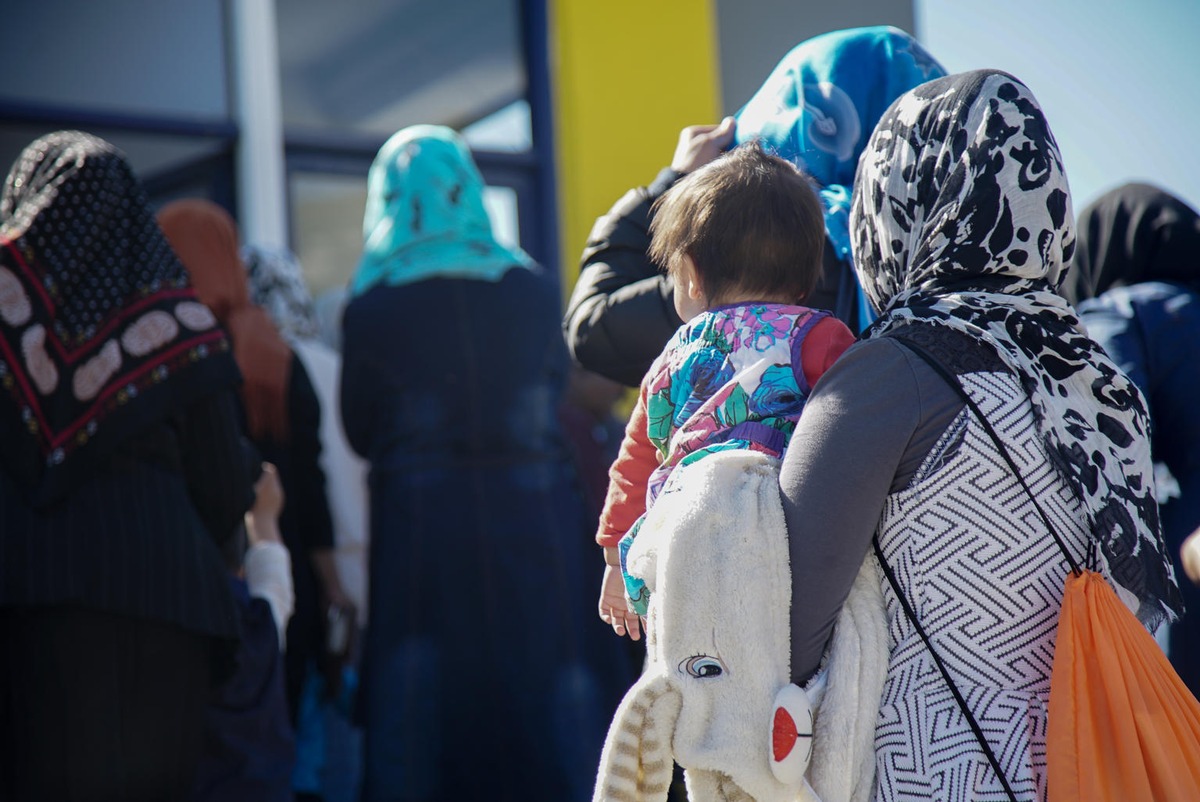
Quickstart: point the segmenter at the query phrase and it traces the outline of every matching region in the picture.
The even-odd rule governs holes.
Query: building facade
[[[315,296],[344,286],[358,261],[368,165],[389,134],[412,123],[440,123],[464,132],[490,188],[487,200],[501,238],[518,243],[559,276],[568,293],[590,223],[630,186],[646,183],[670,160],[680,127],[717,120],[744,102],[783,54],[798,41],[832,28],[887,23],[913,30],[912,3],[863,0],[825,5],[765,0],[366,0],[343,4],[312,0],[104,0],[14,0],[6,5],[7,29],[23,33],[5,47],[12,67],[0,74],[0,165],[9,166],[26,144],[45,132],[74,127],[102,136],[124,150],[157,205],[187,195],[210,198],[232,211],[247,242],[290,246],[298,253]]]

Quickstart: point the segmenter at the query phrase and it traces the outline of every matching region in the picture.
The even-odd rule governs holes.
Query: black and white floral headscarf
[[[242,247],[240,254],[247,273],[252,303],[265,309],[283,337],[290,341],[314,339],[319,336],[320,329],[313,300],[306,284],[302,268],[295,254],[287,248],[273,248],[251,244]]]
[[[859,163],[851,215],[855,265],[866,294],[881,316],[868,333],[871,337],[913,320],[948,326],[988,343],[1021,380],[1052,462],[1076,491],[1087,512],[1104,571],[1129,596],[1137,597],[1139,618],[1151,627],[1181,611],[1180,598],[1161,538],[1149,450],[1149,418],[1140,392],[1085,334],[1072,307],[1057,293],[1076,244],[1069,190],[1058,148],[1032,92],[1014,77],[998,71],[974,71],[932,81],[901,95],[883,116]]]

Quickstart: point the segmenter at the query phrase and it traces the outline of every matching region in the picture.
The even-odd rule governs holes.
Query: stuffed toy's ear
[[[604,745],[593,802],[665,802],[673,774],[672,739],[682,700],[679,691],[671,685],[669,678],[662,675],[648,676],[644,675],[627,693],[616,713]]]

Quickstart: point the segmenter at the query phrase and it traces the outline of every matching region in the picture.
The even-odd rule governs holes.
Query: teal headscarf
[[[849,214],[851,196],[858,160],[879,119],[896,98],[918,85],[946,75],[945,69],[912,36],[892,26],[875,26],[831,32],[809,39],[796,46],[782,59],[757,92],[736,115],[735,143],[759,140],[764,147],[799,166],[817,182],[824,209],[827,237],[839,258],[848,262],[851,257]],[[864,326],[875,317],[859,291],[860,319]]]
[[[363,224],[364,251],[349,291],[355,296],[379,283],[395,286],[437,277],[448,277],[498,281],[511,267],[533,267],[533,260],[521,250],[497,243],[483,201],[484,182],[463,139],[448,127],[416,124],[394,134],[378,153],[368,173],[368,192]]]

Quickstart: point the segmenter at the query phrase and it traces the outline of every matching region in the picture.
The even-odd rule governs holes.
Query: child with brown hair
[[[750,143],[731,151],[681,180],[655,204],[650,255],[673,279],[675,308],[684,322],[646,374],[618,456],[610,472],[610,483],[596,541],[604,547],[606,566],[599,605],[601,618],[618,633],[638,640],[648,594],[642,581],[624,572],[625,556],[643,519],[675,467],[726,449],[749,449],[781,457],[814,383],[855,339],[847,327],[829,313],[800,305],[815,287],[821,273],[824,226],[821,204],[809,178],[791,164]]]

